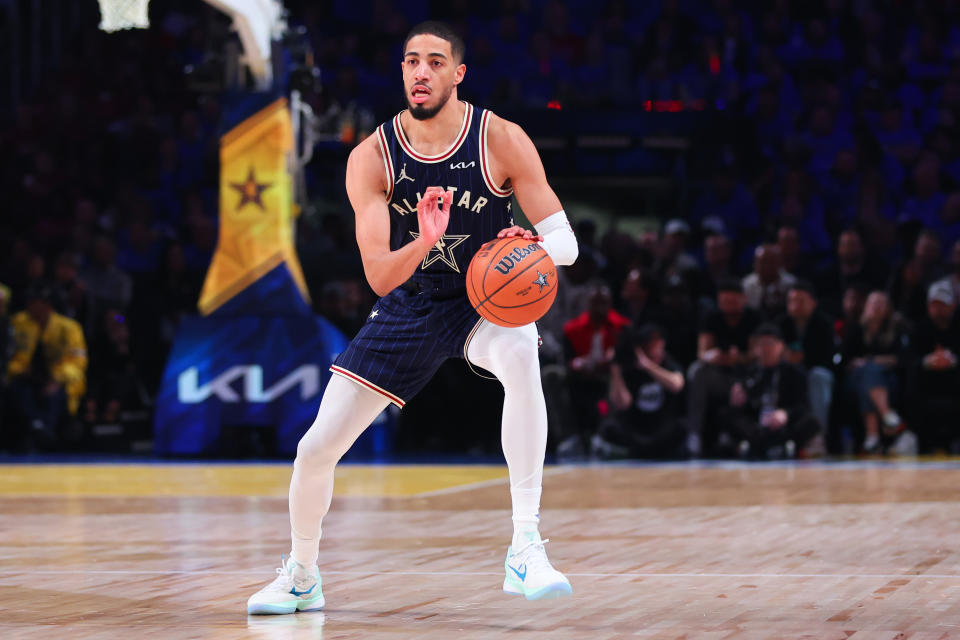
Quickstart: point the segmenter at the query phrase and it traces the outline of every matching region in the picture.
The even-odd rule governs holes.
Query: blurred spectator
[[[690,290],[682,278],[674,276],[662,285],[658,315],[666,342],[667,351],[685,368],[695,361],[697,356],[698,310],[693,301]]]
[[[953,290],[955,300],[960,301],[960,239],[954,243],[951,251],[950,262],[949,266],[950,270],[950,274],[944,277],[941,281],[947,283]]]
[[[900,220],[918,222],[924,227],[942,232],[944,228],[941,213],[946,203],[946,196],[943,191],[941,168],[939,157],[937,153],[931,150],[927,150],[922,153],[913,167],[911,189],[912,193],[904,200]]]
[[[820,310],[814,287],[809,281],[800,280],[791,287],[788,294],[786,314],[780,317],[777,322],[785,347],[785,360],[805,368],[807,375],[810,408],[823,429],[828,426],[834,385],[833,360],[835,350],[834,330],[830,319]]]
[[[865,433],[863,449],[867,453],[879,452],[885,440],[889,441],[905,429],[900,416],[894,407],[898,400],[898,385],[901,379],[899,373],[908,336],[906,326],[897,312],[893,309],[888,295],[881,291],[874,291],[868,297],[859,323],[848,327],[842,346],[843,361],[847,369],[847,387],[856,397]]]
[[[797,282],[796,277],[783,269],[778,245],[770,244],[760,245],[755,251],[754,266],[753,272],[745,277],[742,285],[748,306],[758,311],[767,319],[773,319],[782,314],[785,308],[788,290]]]
[[[655,313],[654,285],[650,272],[644,269],[638,268],[632,270],[628,273],[621,290],[621,306],[619,310],[634,326],[640,326],[654,320]]]
[[[141,275],[150,275],[157,272],[162,258],[162,248],[156,237],[154,232],[143,219],[134,219],[129,224],[120,237],[122,242],[122,248],[117,255],[117,264],[120,269],[135,277]]]
[[[684,220],[672,219],[665,226],[659,255],[654,267],[657,278],[661,281],[665,281],[671,277],[678,276],[684,279],[689,285],[696,281],[699,270],[699,265],[693,256],[686,251],[686,241],[690,231],[690,227]]]
[[[142,408],[150,402],[140,370],[140,361],[132,351],[130,328],[124,315],[114,309],[108,309],[101,319],[104,336],[103,346],[91,364],[88,377],[89,383],[83,409],[83,420],[89,424],[98,422],[115,423],[120,422],[124,412]]]
[[[699,293],[702,300],[708,300],[711,307],[716,297],[719,282],[734,275],[732,269],[732,245],[729,237],[723,234],[713,233],[707,235],[704,240],[704,253],[705,269],[699,284]]]
[[[108,307],[126,309],[130,303],[133,285],[131,277],[116,266],[116,251],[114,242],[108,236],[100,236],[94,242],[91,265],[81,274],[81,279],[86,286],[95,307],[94,313],[99,314]]]
[[[738,444],[736,453],[745,458],[792,458],[822,429],[810,410],[804,371],[783,359],[784,343],[775,324],[765,323],[756,328],[752,335],[756,360],[730,388],[728,406],[721,414],[725,416],[723,427]]]
[[[787,225],[783,225],[777,231],[777,240],[776,245],[779,251],[782,270],[799,278],[811,276],[810,265],[803,265],[801,248],[798,230],[794,227]]]
[[[647,324],[637,328],[627,328],[621,333],[611,371],[610,401],[613,409],[610,416],[602,422],[598,432],[591,441],[591,452],[602,457],[670,458],[682,456],[687,432],[680,418],[682,411],[681,393],[684,386],[684,378],[679,365],[665,351],[665,341],[661,331],[656,325]]]
[[[701,451],[708,454],[716,453],[716,431],[709,427],[707,417],[716,403],[725,403],[729,397],[731,386],[750,360],[750,337],[762,320],[759,312],[747,306],[741,283],[734,278],[721,282],[717,296],[717,309],[707,314],[703,319],[698,337],[698,360],[691,366],[687,377],[689,382],[688,401],[688,419],[691,436],[688,447],[695,456]]]
[[[798,229],[803,253],[809,256],[819,256],[829,253],[831,241],[827,231],[824,206],[819,196],[813,188],[811,176],[801,169],[793,169],[788,172],[784,181],[782,197],[771,206],[775,219],[769,222],[779,226],[788,225]]]
[[[36,283],[26,292],[27,309],[14,315],[11,322],[14,334],[14,349],[8,367],[7,409],[13,431],[6,438],[17,446],[35,447],[52,445],[56,440],[59,425],[65,413],[75,417],[86,385],[87,351],[81,327],[73,320],[54,312],[53,288],[47,283]]]
[[[926,316],[926,295],[929,284],[943,275],[940,237],[932,231],[925,229],[918,234],[914,247],[912,256],[902,262],[895,268],[889,287],[893,307],[910,320],[915,322]]]
[[[867,298],[871,290],[867,284],[860,282],[851,282],[849,286],[844,290],[841,305],[841,313],[834,324],[834,332],[835,342],[841,342],[850,327],[859,324]]]
[[[582,450],[589,438],[595,431],[599,415],[598,405],[607,395],[610,382],[610,365],[613,360],[615,346],[620,333],[630,323],[627,318],[613,310],[610,290],[605,284],[598,282],[593,285],[587,309],[564,325],[565,344],[568,363],[563,393],[569,393],[573,408],[575,425],[571,425],[576,433],[561,433],[557,453],[575,453]],[[570,427],[557,425],[564,431]],[[569,426],[569,418],[565,421]]]
[[[948,282],[940,281],[929,286],[926,318],[916,327],[911,340],[911,355],[909,389],[911,423],[915,425],[922,451],[945,449],[953,453],[960,453],[960,369],[957,362],[960,357],[960,320],[956,314],[957,298]]]
[[[839,235],[836,252],[837,258],[835,266],[824,273],[817,289],[823,300],[830,302],[826,310],[833,315],[840,315],[841,310],[837,304],[853,282],[864,283],[870,290],[885,288],[887,284],[887,269],[885,265],[866,250],[860,233],[854,229],[847,229]]]
[[[53,274],[53,281],[54,297],[58,305],[57,312],[78,322],[87,332],[91,328],[88,326],[89,302],[85,286],[78,276],[79,261],[76,254],[68,251],[60,254],[55,262]]]

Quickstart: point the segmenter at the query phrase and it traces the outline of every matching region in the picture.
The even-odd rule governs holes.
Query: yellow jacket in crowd
[[[43,340],[44,352],[53,379],[63,385],[66,393],[69,411],[74,416],[77,412],[80,400],[86,389],[87,350],[81,326],[74,319],[52,312],[41,338],[40,327],[25,310],[13,315],[11,321],[14,337],[14,350],[8,366],[8,375],[12,378],[29,372],[31,364],[39,339]]]

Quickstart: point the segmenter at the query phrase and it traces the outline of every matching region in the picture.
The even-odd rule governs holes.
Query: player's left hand
[[[502,230],[497,234],[497,238],[519,237],[525,240],[528,240],[536,242],[543,242],[543,237],[539,235],[535,235],[532,231],[528,230],[516,225]]]

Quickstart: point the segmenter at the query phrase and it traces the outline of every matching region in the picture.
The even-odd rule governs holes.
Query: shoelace
[[[532,541],[525,545],[518,551],[514,552],[514,558],[520,560],[522,564],[526,564],[528,571],[531,569],[535,570],[545,568],[553,570],[545,553],[544,545],[549,542],[548,538],[538,542]]]
[[[275,569],[278,576],[267,588],[268,590],[273,591],[289,592],[294,586],[292,576],[286,571],[284,567],[282,567]]]
[[[268,587],[269,590],[287,592],[294,588],[301,590],[305,589],[308,585],[305,580],[303,585],[298,585],[296,580],[293,575],[293,567],[288,568],[292,561],[283,557],[281,567],[275,569],[278,576]]]

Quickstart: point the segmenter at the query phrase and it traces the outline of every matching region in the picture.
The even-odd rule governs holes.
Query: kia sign
[[[162,381],[155,417],[155,449],[159,454],[195,455],[216,453],[222,426],[268,427],[276,432],[276,452],[293,455],[300,438],[312,424],[318,410],[323,388],[330,377],[329,366],[338,353],[346,347],[347,341],[339,331],[323,318],[309,315],[223,317],[216,314],[206,317],[187,317],[181,324]]]
[[[314,365],[302,365],[267,389],[263,389],[263,368],[257,365],[241,365],[232,367],[206,384],[198,385],[199,371],[198,367],[190,367],[178,376],[178,399],[181,403],[190,404],[202,403],[213,395],[222,402],[233,403],[241,402],[262,403],[271,402],[293,387],[299,387],[301,400],[308,400],[319,393],[320,385],[320,368]],[[237,380],[243,381],[238,390],[230,386]]]

